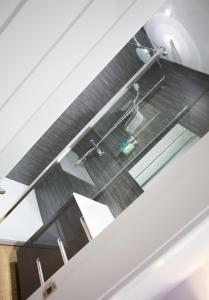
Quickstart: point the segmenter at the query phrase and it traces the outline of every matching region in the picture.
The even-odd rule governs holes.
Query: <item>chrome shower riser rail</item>
[[[116,94],[105,106],[101,111],[99,111],[95,117],[87,124],[73,140],[71,140],[69,144],[64,148],[62,152],[57,155],[55,159],[48,165],[34,181],[30,184],[26,190],[18,199],[13,206],[9,209],[7,213],[3,215],[0,219],[0,223],[4,221],[14,210],[25,198],[32,190],[33,189],[35,185],[44,175],[51,167],[57,163],[57,161],[62,154],[66,152],[67,148],[70,152],[70,150],[81,138],[88,130],[89,128],[93,127],[104,114],[107,111],[129,90],[132,86],[134,82],[135,82],[141,78],[146,72],[160,57],[160,56],[164,54],[164,48],[159,48],[151,58],[149,62],[143,65],[134,75]]]
[[[159,88],[159,87],[165,79],[165,76],[163,76],[153,87],[145,96],[141,99],[140,100],[136,105],[137,106],[132,107],[116,122],[113,126],[104,136],[97,144],[97,146],[104,141],[109,134],[124,120],[127,116],[135,111],[136,107],[139,108],[139,107],[155,90]]]
[[[165,80],[165,76],[163,76],[153,87],[135,106],[128,109],[121,117],[108,131],[99,141],[96,145],[97,146],[98,146],[114,131],[120,124],[125,119],[138,108],[139,108],[140,104],[142,104],[155,90],[159,88],[159,87],[163,82]],[[94,148],[90,148],[76,164],[76,165],[80,164],[83,160],[87,158],[87,156],[93,152]]]

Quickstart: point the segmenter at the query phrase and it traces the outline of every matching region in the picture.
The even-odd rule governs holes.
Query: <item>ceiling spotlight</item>
[[[172,14],[172,12],[170,8],[165,8],[164,12],[165,16],[170,17]]]

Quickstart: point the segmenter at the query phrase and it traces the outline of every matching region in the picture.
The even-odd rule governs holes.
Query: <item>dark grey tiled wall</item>
[[[98,194],[101,189],[110,182],[113,177],[121,171],[121,168],[114,156],[105,144],[101,148],[106,152],[104,156],[100,158],[94,153],[88,157],[85,163],[85,168],[95,184],[94,186],[62,170],[60,164],[55,165],[51,170],[36,186],[35,191],[41,214],[44,223],[48,223],[51,219],[66,203],[70,203],[73,198],[73,192],[76,192],[85,196],[96,200],[109,206],[112,213],[115,217],[120,213],[140,195],[143,191],[127,171],[125,171],[109,184],[107,188],[102,192]],[[77,144],[73,150],[80,156],[89,149],[89,142],[90,138],[94,138],[95,142],[98,137],[91,129],[88,134]]]
[[[16,180],[25,184],[30,184],[61,151],[79,132],[96,114],[117,92],[133,75],[136,71],[140,68],[141,64],[135,53],[135,47],[128,43],[118,54],[89,85],[78,97],[60,117],[47,131],[14,168],[8,175],[9,178]],[[139,31],[138,35],[140,39],[144,39],[144,34]]]
[[[128,44],[95,79],[87,88],[58,119],[24,157],[13,169],[7,176],[10,178],[29,185],[41,172],[72,139],[112,97],[137,70],[140,66],[139,61],[134,51],[134,46]],[[190,113],[181,121],[182,125],[194,131],[197,135],[202,136],[208,131],[209,125],[209,121],[206,112],[208,108],[209,76],[205,74],[174,64],[165,61],[162,62],[167,74],[177,80],[188,104],[192,109]],[[169,92],[175,96],[176,90],[175,84]],[[153,80],[149,75],[147,81]]]

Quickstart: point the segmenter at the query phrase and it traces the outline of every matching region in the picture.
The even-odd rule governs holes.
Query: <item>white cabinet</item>
[[[87,231],[88,238],[94,239],[92,238],[94,238],[101,232],[111,223],[115,220],[108,207],[108,206],[105,205],[93,200],[76,193],[72,193],[81,211],[85,225],[84,230]]]

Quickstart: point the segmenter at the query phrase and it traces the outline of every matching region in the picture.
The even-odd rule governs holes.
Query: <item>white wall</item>
[[[189,286],[190,289],[192,293],[197,300],[208,300],[209,298],[209,286],[208,282],[209,278],[209,263],[207,264],[206,264],[202,267],[192,274],[192,276],[188,278],[188,279],[185,283],[185,285]]]
[[[120,289],[144,270],[178,241],[190,230],[194,228],[201,222],[209,217],[209,188],[208,184],[209,172],[209,134],[208,134],[195,145],[190,150],[167,169],[166,176],[159,177],[149,190],[143,194],[122,213],[114,222],[70,260],[68,265],[59,270],[52,278],[57,283],[57,290],[50,296],[51,300],[55,300],[59,299],[66,300],[70,298],[78,300],[84,300],[109,299]],[[41,299],[42,287],[28,299],[33,300]],[[116,296],[114,300],[121,299]]]
[[[145,28],[151,40],[153,40],[157,45],[164,46],[168,52],[170,60],[177,62],[189,67],[209,74],[209,57],[208,53],[209,47],[208,35],[209,19],[209,0],[168,0],[162,7],[148,22]],[[180,60],[176,55],[170,44],[170,39],[172,39],[179,54]],[[166,17],[164,13],[165,8],[169,8],[172,14],[171,17]]]
[[[5,134],[1,135],[0,144],[0,176],[5,176],[60,115],[75,99],[79,94],[143,25],[159,7],[165,1],[161,0],[114,0],[110,1],[100,0],[89,1],[85,0],[80,1],[74,0],[44,0],[29,0],[22,8],[13,20],[0,36],[0,61],[1,65],[0,76],[2,84],[0,91],[1,98],[0,117],[0,129],[5,128]]]
[[[110,300],[132,300],[139,299],[139,295],[141,300],[203,300],[198,298],[193,299],[195,287],[200,287],[201,291],[208,295],[208,288],[204,284],[208,279],[206,275],[205,280],[197,281],[196,285],[187,284],[190,282],[189,278],[200,269],[209,264],[209,240],[205,238],[209,235],[209,218],[202,222],[192,230],[185,235],[174,245],[166,252],[162,255],[147,268],[116,293]]]
[[[0,224],[0,241],[5,240],[5,241],[14,242],[18,241],[23,242],[28,240],[43,224],[39,209],[37,202],[36,196],[33,190],[18,207],[9,215],[7,219]],[[14,204],[17,199],[25,190],[27,186],[16,181],[5,178],[6,179],[1,180],[0,184],[6,191],[5,195],[0,195],[0,216],[1,216],[8,211],[10,207]]]
[[[209,278],[209,263],[208,263],[203,266],[197,270],[186,280],[177,286],[171,291],[167,293],[167,294],[153,300],[175,300],[179,299],[188,300],[208,300],[209,298],[209,286],[208,282]]]

